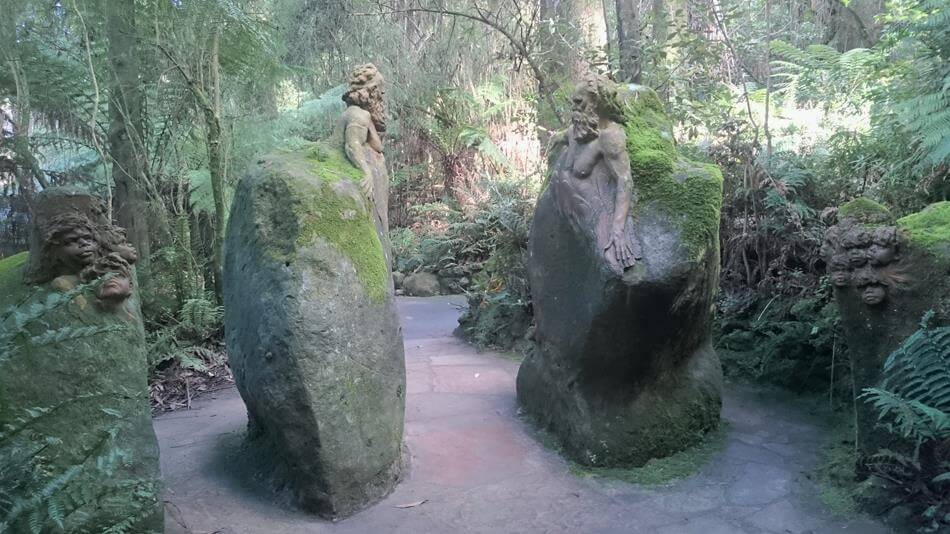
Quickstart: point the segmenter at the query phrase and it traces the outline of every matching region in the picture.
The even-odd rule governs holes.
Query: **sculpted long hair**
[[[369,63],[356,67],[350,76],[346,90],[342,96],[342,100],[349,106],[357,106],[370,112],[374,123],[378,131],[385,131],[385,110],[383,101],[382,88],[385,79],[373,64]]]
[[[342,100],[348,105],[352,105],[364,107],[370,104],[374,99],[378,98],[378,90],[384,81],[382,76],[374,64],[369,63],[356,67],[348,80],[348,85],[346,90],[342,96]]]
[[[614,122],[622,124],[626,123],[627,119],[618,92],[618,88],[617,84],[605,77],[596,73],[590,72],[584,78],[577,88],[591,96],[596,104],[597,113],[601,116],[605,117]]]

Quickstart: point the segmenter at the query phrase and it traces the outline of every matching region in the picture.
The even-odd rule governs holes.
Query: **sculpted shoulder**
[[[613,155],[618,155],[626,152],[626,133],[620,125],[612,122],[609,126],[601,130],[600,135],[600,141],[602,149],[606,154]]]
[[[373,125],[371,113],[357,106],[351,106],[346,107],[342,115],[343,122],[347,125],[355,124],[368,127]]]

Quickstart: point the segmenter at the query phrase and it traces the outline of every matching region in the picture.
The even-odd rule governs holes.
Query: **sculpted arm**
[[[379,137],[368,118],[364,120],[356,117],[349,119],[346,125],[344,133],[344,146],[345,152],[350,161],[363,171],[364,176],[362,187],[366,195],[371,196],[373,183],[372,171],[365,153],[367,143],[372,147],[373,138],[381,150]]]
[[[630,211],[631,184],[632,180],[629,158],[626,149],[626,138],[624,133],[617,127],[605,129],[600,138],[605,163],[611,178],[616,184],[616,190],[613,215],[611,223],[611,235],[605,250],[605,254],[611,254],[624,267],[630,267],[634,261],[633,251],[625,234],[626,221]]]

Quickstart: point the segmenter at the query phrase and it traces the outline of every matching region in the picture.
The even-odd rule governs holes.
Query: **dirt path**
[[[731,426],[726,446],[699,474],[662,488],[643,488],[617,481],[575,476],[561,458],[538,443],[517,415],[514,384],[518,363],[492,353],[480,353],[451,335],[458,313],[459,298],[404,299],[399,302],[405,338],[408,380],[406,439],[412,458],[411,472],[390,497],[361,513],[339,523],[330,523],[281,507],[241,475],[240,441],[247,420],[243,404],[234,388],[194,403],[194,409],[165,415],[155,419],[166,483],[167,533],[181,533],[484,533],[542,532],[547,533],[833,533],[877,534],[890,531],[870,521],[836,519],[823,510],[814,498],[815,489],[804,475],[813,466],[821,436],[814,423],[788,403],[764,398],[753,390],[730,387],[725,399],[724,416]]]

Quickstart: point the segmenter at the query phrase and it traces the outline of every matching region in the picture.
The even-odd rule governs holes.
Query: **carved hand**
[[[361,183],[361,188],[363,192],[368,198],[373,199],[373,178],[371,172],[364,171],[364,177]]]
[[[620,229],[615,228],[611,235],[609,242],[605,247],[605,255],[608,259],[612,258],[618,262],[622,268],[626,268],[632,266],[635,262],[634,254],[631,246],[621,227]]]

